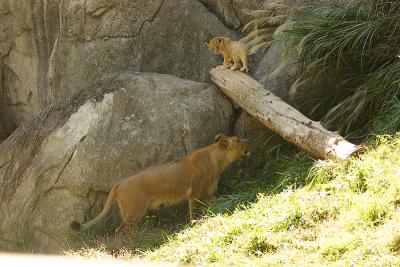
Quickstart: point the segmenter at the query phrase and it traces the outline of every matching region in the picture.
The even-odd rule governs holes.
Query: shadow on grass
[[[136,254],[139,256],[146,251],[155,249],[168,241],[169,237],[185,228],[188,224],[187,205],[184,203],[178,206],[163,208],[158,210],[150,211],[148,213],[136,227],[126,234],[122,236],[115,235],[114,230],[120,225],[121,219],[117,205],[114,206],[110,215],[105,218],[102,222],[85,231],[70,233],[66,238],[67,244],[64,251],[80,254],[86,254],[85,250],[100,249],[112,255],[119,254],[122,249],[126,249],[132,254]]]
[[[310,184],[309,173],[314,161],[306,152],[296,152],[291,145],[285,144],[286,145],[277,146],[267,151],[263,156],[259,158],[257,162],[252,162],[251,165],[246,167],[246,159],[241,164],[242,168],[234,178],[221,181],[218,192],[218,198],[211,206],[205,207],[206,211],[209,215],[223,213],[229,213],[239,208],[243,208],[252,203],[256,202],[259,194],[270,195],[276,194],[288,189],[296,189]]]

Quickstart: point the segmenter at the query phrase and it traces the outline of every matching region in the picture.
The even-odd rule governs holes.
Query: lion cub
[[[116,232],[124,232],[129,229],[129,226],[138,223],[144,216],[149,209],[156,209],[162,206],[168,206],[188,201],[190,221],[193,219],[193,213],[197,202],[210,200],[215,192],[219,181],[221,171],[232,162],[241,156],[249,154],[249,143],[236,137],[228,137],[222,134],[218,134],[215,138],[215,143],[197,150],[186,156],[177,160],[148,168],[132,176],[126,178],[114,184],[110,192],[103,209],[97,217],[90,221],[82,225],[74,220],[71,224],[71,227],[76,230],[86,229],[97,223],[105,217],[110,210],[114,199],[116,199],[119,207],[123,222]]]
[[[232,59],[234,64],[230,69],[234,71],[240,68],[240,71],[244,72],[249,73],[248,64],[248,49],[246,45],[239,41],[234,41],[227,37],[214,37],[206,43],[210,49],[212,49],[215,54],[222,54],[224,58],[222,68],[227,69]],[[240,60],[243,66],[241,67]]]

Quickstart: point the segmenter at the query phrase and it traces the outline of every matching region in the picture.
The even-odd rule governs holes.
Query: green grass
[[[400,131],[400,101],[397,99],[393,99],[389,105],[388,106],[388,107],[382,109],[373,121],[372,130],[373,133],[382,135],[383,134],[393,134],[399,131]]]
[[[289,156],[277,158],[268,170],[269,174],[262,177],[262,183],[258,180],[242,182],[238,179],[233,179],[230,195],[220,195],[212,206],[205,206],[202,218],[191,224],[181,220],[180,227],[172,227],[174,218],[167,213],[151,218],[147,218],[138,230],[117,241],[110,242],[111,237],[97,237],[93,242],[69,253],[86,257],[97,255],[110,256],[127,259],[139,257],[160,262],[185,263],[207,265],[265,266],[274,265],[317,266],[324,265],[343,266],[352,265],[395,266],[400,264],[400,230],[398,226],[400,221],[400,134],[392,136],[378,136],[369,143],[367,151],[359,157],[355,157],[343,162],[327,161],[312,161],[303,153],[295,153]],[[175,214],[186,219],[185,206],[177,209],[180,214]]]

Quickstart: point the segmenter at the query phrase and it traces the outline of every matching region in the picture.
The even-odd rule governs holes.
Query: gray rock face
[[[168,75],[125,72],[110,76],[86,88],[67,101],[52,106],[41,114],[31,123],[19,128],[0,145],[0,236],[0,241],[5,242],[20,240],[27,232],[32,233],[37,247],[46,251],[58,249],[64,240],[64,234],[68,231],[71,220],[83,221],[84,215],[91,211],[90,217],[97,213],[113,183],[147,166],[170,161],[191,152],[195,148],[211,143],[216,133],[230,133],[229,123],[232,112],[231,104],[221,95],[215,87],[208,84],[184,80]]]
[[[229,0],[225,1],[215,0],[199,0],[205,4],[207,8],[216,14],[224,21],[226,25],[233,28],[238,30],[247,23],[251,20],[251,12],[265,8],[272,0]]]
[[[200,1],[205,4],[205,5],[209,10],[218,15],[219,18],[223,20],[226,25],[232,28],[239,30],[246,24],[252,20],[251,14],[253,11],[265,9],[271,6],[271,3],[278,1],[274,0],[210,0],[198,0]],[[348,2],[352,0],[283,0],[279,2],[288,6],[302,6],[302,5],[314,2],[328,3],[331,2]]]
[[[290,103],[293,96],[290,92],[290,88],[297,78],[296,74],[297,70],[296,64],[296,58],[288,58],[285,54],[284,48],[283,44],[278,42],[273,44],[268,48],[254,74],[254,78],[263,84],[265,88],[266,88],[284,100]]]
[[[4,26],[4,30],[0,30],[0,92],[0,135],[8,135],[19,125],[32,119],[44,108],[62,99],[67,99],[77,91],[103,76],[116,71],[134,70],[135,71],[165,73],[197,81],[209,81],[208,69],[219,64],[221,59],[211,54],[204,42],[212,36],[224,35],[236,38],[237,34],[228,28],[200,2],[195,0],[159,0],[149,1],[145,0],[127,1],[114,0],[42,1],[31,0],[29,1],[0,1],[0,25]]]

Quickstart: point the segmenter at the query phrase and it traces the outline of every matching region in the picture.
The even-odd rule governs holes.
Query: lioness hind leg
[[[119,206],[122,219],[123,219],[123,223],[116,229],[115,233],[118,234],[125,234],[129,231],[131,227],[136,225],[144,216],[146,213],[148,209],[146,204],[142,204],[139,199],[121,199],[121,197],[120,197],[116,199]]]
[[[114,234],[115,232],[115,235],[122,235],[126,234],[129,228],[128,227],[126,223],[124,222],[115,230]]]

